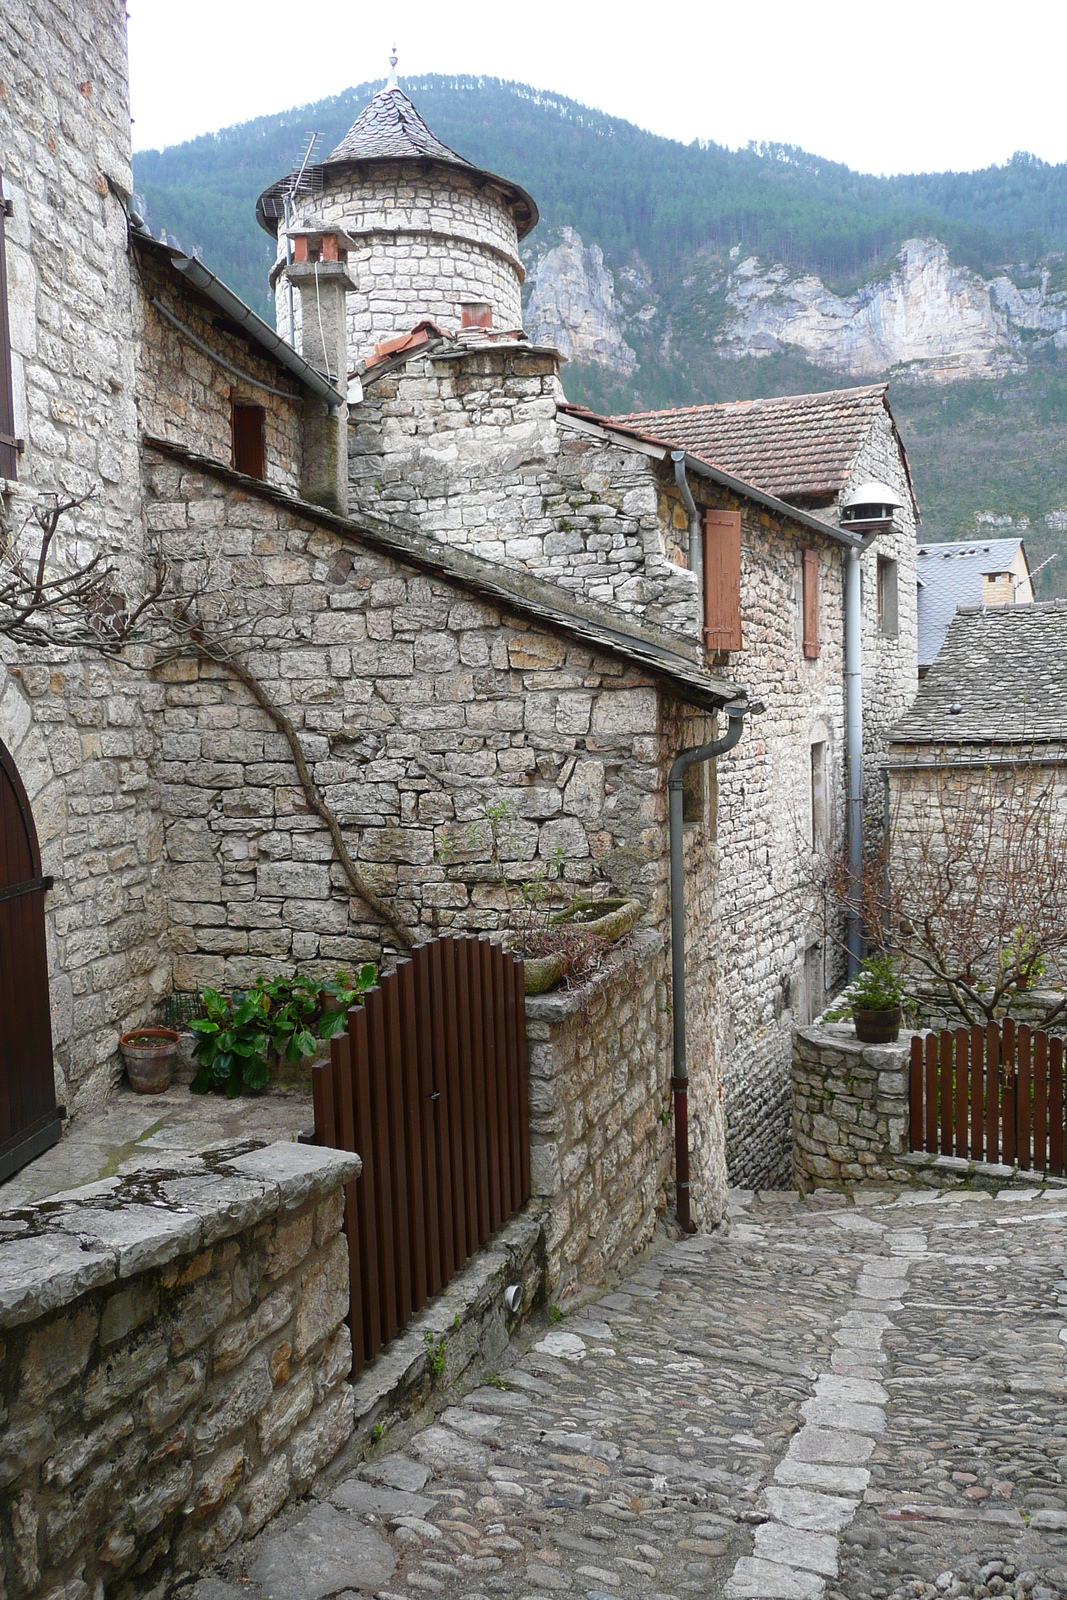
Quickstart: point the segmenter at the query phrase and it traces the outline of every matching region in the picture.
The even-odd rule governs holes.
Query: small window
[[[803,626],[803,650],[806,658],[815,659],[819,654],[819,560],[817,551],[811,548],[802,550]]]
[[[895,561],[879,556],[877,570],[878,590],[877,594],[879,631],[886,637],[896,637],[898,633],[898,567]]]
[[[811,744],[810,844],[815,853],[826,853],[829,841],[829,826],[826,760],[827,745],[821,741]]]
[[[7,190],[0,173],[0,478],[15,479],[17,472],[18,443],[14,435],[14,412],[10,328],[8,309],[6,263],[5,227]]]
[[[235,402],[232,409],[233,466],[237,471],[259,479],[265,478],[265,407]]]
[[[461,325],[465,328],[489,329],[493,327],[492,307],[487,303],[466,303],[461,305]]]
[[[810,1025],[820,1013],[823,1007],[824,991],[823,950],[818,943],[808,946],[804,953],[802,992],[800,997],[801,1025]]]

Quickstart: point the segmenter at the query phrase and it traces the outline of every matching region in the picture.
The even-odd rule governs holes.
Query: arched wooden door
[[[8,1177],[61,1137],[61,1115],[55,1099],[45,928],[44,897],[54,880],[42,875],[40,853],[29,800],[9,751],[0,742],[0,1181]]]

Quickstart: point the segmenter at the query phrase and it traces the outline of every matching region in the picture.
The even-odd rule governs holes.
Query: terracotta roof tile
[[[873,385],[814,394],[747,400],[630,414],[613,419],[709,463],[784,500],[836,498],[846,485],[855,456],[874,422],[886,407],[886,382]]]

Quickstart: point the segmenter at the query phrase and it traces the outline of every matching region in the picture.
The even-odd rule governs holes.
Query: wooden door
[[[60,1138],[61,1116],[55,1098],[45,928],[44,897],[53,880],[42,875],[39,848],[29,800],[8,749],[0,742],[0,1182],[14,1173]]]

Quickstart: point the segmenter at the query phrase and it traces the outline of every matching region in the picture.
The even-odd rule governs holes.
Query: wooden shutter
[[[706,648],[714,653],[742,649],[741,605],[741,515],[739,511],[707,509],[704,516],[705,638]]]
[[[234,402],[232,412],[233,442],[233,464],[236,470],[259,479],[265,479],[265,407]]]
[[[819,560],[817,550],[807,548],[802,551],[803,597],[803,646],[805,658],[813,659],[819,656]]]
[[[6,265],[5,214],[2,198],[2,182],[0,182],[0,478],[15,479],[17,471],[17,450],[15,441],[11,351]]]

